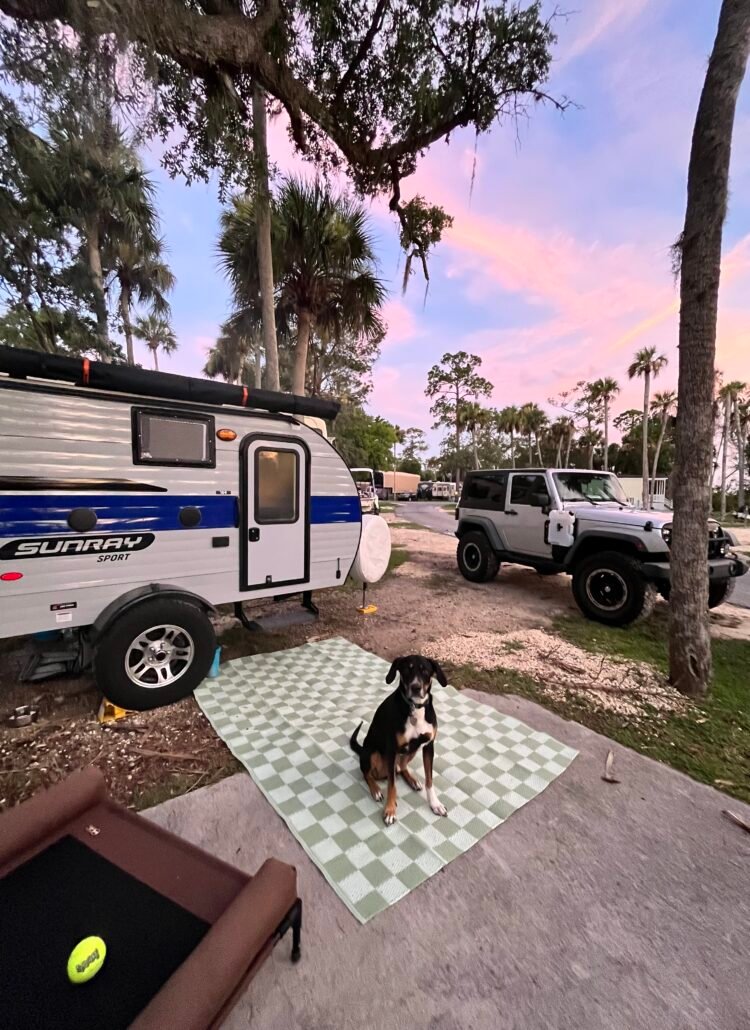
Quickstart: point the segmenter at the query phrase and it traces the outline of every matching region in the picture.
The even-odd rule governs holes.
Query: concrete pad
[[[728,807],[750,821],[750,808],[522,699],[469,692],[473,696],[579,749],[580,755],[559,779],[476,846],[365,926],[358,925],[245,773],[151,809],[146,816],[251,873],[271,854],[296,866],[304,909],[301,964],[290,964],[288,940],[278,946],[225,1025],[232,1030],[480,1030],[739,1030],[750,1025],[750,837],[720,815]],[[618,786],[600,780],[608,749],[614,750]]]

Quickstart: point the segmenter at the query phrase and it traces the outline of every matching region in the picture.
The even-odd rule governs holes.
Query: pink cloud
[[[419,322],[413,311],[400,299],[391,299],[383,306],[383,318],[387,326],[387,333],[382,346],[385,349],[408,342],[425,334],[425,329]]]

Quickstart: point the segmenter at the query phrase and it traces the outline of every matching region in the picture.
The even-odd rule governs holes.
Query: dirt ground
[[[341,635],[384,657],[419,652],[458,664],[505,667],[530,676],[556,690],[561,684],[586,696],[591,704],[637,715],[643,706],[671,711],[686,703],[648,670],[598,660],[549,634],[556,615],[577,613],[566,576],[544,576],[516,566],[504,566],[497,581],[481,585],[467,583],[456,571],[455,542],[450,536],[395,524],[391,536],[400,564],[367,594],[378,609],[374,615],[360,615],[361,592],[352,584],[315,595],[321,614],[318,623],[295,627],[278,634],[250,634],[226,614],[216,620],[224,660],[301,644],[309,639]],[[75,769],[92,763],[102,769],[114,797],[138,810],[214,782],[239,767],[191,698],[168,708],[132,716],[110,728],[100,726],[96,717],[101,698],[88,676],[50,680],[35,684],[18,684],[18,675],[35,643],[7,640],[0,650],[0,808],[15,804]],[[750,612],[728,607],[711,615],[714,634],[750,638]],[[6,716],[21,703],[39,707],[39,721],[24,729],[11,729]],[[279,609],[279,605],[252,605],[253,614]]]

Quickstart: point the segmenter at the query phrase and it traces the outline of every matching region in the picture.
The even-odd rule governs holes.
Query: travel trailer
[[[409,500],[417,500],[419,484],[419,476],[415,474],[391,470],[387,471],[378,471],[374,472],[376,489],[380,498],[384,500],[398,499]]]
[[[217,649],[210,614],[218,604],[234,602],[236,616],[247,624],[243,601],[298,593],[312,611],[311,591],[344,584],[360,545],[362,514],[357,487],[345,462],[319,429],[339,411],[336,403],[97,362],[0,347],[0,637],[79,628],[100,688],[110,700],[125,708],[148,709],[186,696],[207,674]]]
[[[379,499],[376,491],[373,468],[351,468],[350,471],[355,481],[360,499],[362,514],[379,514]]]

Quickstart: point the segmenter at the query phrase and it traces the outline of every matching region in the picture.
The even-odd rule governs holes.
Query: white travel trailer
[[[54,630],[81,627],[99,688],[114,702],[126,708],[148,709],[186,696],[207,675],[217,646],[209,614],[217,604],[234,602],[236,616],[247,625],[243,601],[299,593],[305,606],[315,611],[310,591],[344,584],[359,548],[362,520],[358,491],[346,463],[324,436],[304,422],[336,417],[336,403],[84,360],[0,347],[0,637]]]

